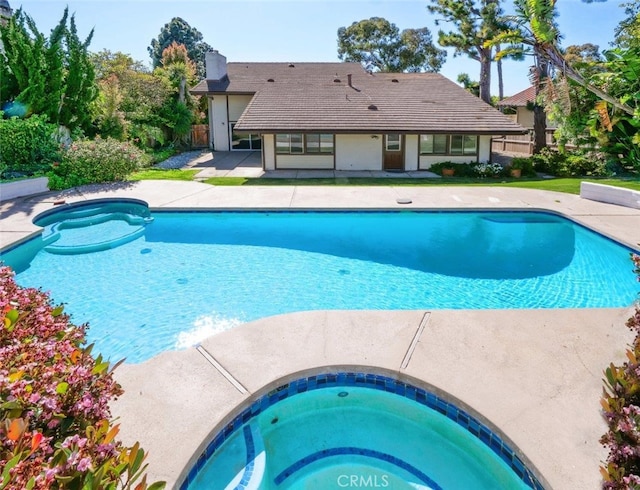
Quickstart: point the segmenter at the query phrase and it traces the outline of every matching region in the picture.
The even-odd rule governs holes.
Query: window
[[[246,134],[235,131],[235,127],[236,123],[232,121],[231,126],[232,137],[231,146],[231,150],[257,150],[261,149],[261,139],[260,135],[254,134]]]
[[[398,134],[386,134],[385,137],[385,145],[386,151],[399,151],[402,149],[400,148],[401,136]]]
[[[316,153],[333,154],[333,134],[306,134],[305,137],[305,153]]]
[[[333,139],[333,135],[329,134],[276,134],[276,153],[279,154],[333,154],[334,148]]]
[[[435,134],[424,134],[419,136],[419,150],[421,155],[434,155],[438,154],[443,155],[477,155],[478,137],[475,135],[457,135]]]
[[[446,154],[448,146],[448,136],[440,134],[429,134],[425,135],[420,135],[420,154]]]
[[[477,152],[477,136],[473,135],[451,135],[451,141],[450,154],[455,155],[475,155]]]
[[[303,153],[303,145],[302,147],[303,135],[301,134],[276,134],[276,153],[283,154],[299,154]]]

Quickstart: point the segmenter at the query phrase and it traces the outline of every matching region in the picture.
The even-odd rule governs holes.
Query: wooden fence
[[[521,135],[496,136],[492,137],[491,152],[519,153],[529,155],[533,154],[533,132]],[[555,142],[553,138],[554,129],[546,129],[546,141],[548,146],[555,148],[556,146]]]
[[[205,148],[209,146],[209,126],[206,124],[201,124],[199,125],[192,125],[191,130],[191,148]]]

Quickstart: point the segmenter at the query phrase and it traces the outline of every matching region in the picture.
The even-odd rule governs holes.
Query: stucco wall
[[[479,151],[478,160],[480,162],[488,162],[491,157],[491,140],[492,136],[483,135],[479,137],[478,147]]]
[[[275,156],[277,169],[333,169],[333,155],[287,155],[277,154]]]
[[[413,171],[418,169],[419,145],[418,141],[419,139],[418,135],[405,135],[405,150],[404,165],[405,171]]]
[[[377,135],[378,139],[373,139],[370,134],[360,135],[346,135],[338,134],[335,138],[336,164],[336,170],[382,170],[382,145],[383,139],[382,135]]]
[[[252,95],[229,95],[228,109],[229,117],[229,121],[234,122],[238,120],[245,109],[250,102],[253,97]]]
[[[264,134],[262,140],[263,146],[262,150],[262,154],[264,165],[265,170],[275,170],[275,139],[273,134]]]
[[[533,128],[534,124],[534,113],[530,110],[525,107],[517,107],[517,122],[522,126],[526,128]]]
[[[227,116],[227,97],[225,96],[217,95],[210,99],[209,113],[211,140],[215,151],[229,151],[229,130]]]

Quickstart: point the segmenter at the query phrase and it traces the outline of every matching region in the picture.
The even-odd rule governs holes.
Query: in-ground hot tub
[[[324,489],[357,487],[405,489],[492,489],[544,488],[524,462],[504,440],[476,418],[436,395],[406,383],[382,375],[347,372],[306,377],[281,386],[246,407],[212,439],[180,486],[181,490],[249,488],[263,489],[320,488]]]

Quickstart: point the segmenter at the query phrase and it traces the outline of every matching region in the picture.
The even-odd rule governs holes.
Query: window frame
[[[418,151],[421,156],[439,155],[462,156],[477,156],[479,151],[479,135],[475,134],[461,133],[448,134],[438,133],[420,133],[418,139]],[[429,136],[433,136],[432,147],[434,146],[436,136],[444,136],[446,139],[446,144],[444,152],[425,152],[422,148],[423,137]]]
[[[449,151],[449,134],[433,133],[429,133],[425,134],[419,134],[419,155],[447,155]],[[423,137],[427,137],[432,136],[432,142],[431,144],[432,148],[432,152],[422,151],[422,143]],[[443,151],[435,151],[435,137],[443,137],[445,138]]]
[[[335,142],[334,135],[330,133],[275,133],[275,154],[280,155],[334,155],[335,151]],[[318,144],[317,151],[308,150],[314,146],[309,146],[309,142],[315,142]],[[331,142],[330,148],[322,145]],[[285,150],[285,138],[288,151]]]
[[[457,156],[463,156],[478,155],[478,135],[462,134],[452,134],[450,139],[449,154]],[[453,149],[454,139],[458,139],[456,138],[460,138],[461,146],[459,151],[454,152]],[[466,142],[469,141],[468,138],[473,138],[473,146],[472,151],[469,151],[466,146]]]
[[[402,138],[400,134],[391,133],[389,134],[385,134],[385,142],[384,148],[385,146],[385,152],[401,152],[402,150]],[[397,137],[397,141],[393,141],[394,145],[397,143],[398,148],[390,148],[390,137]]]

